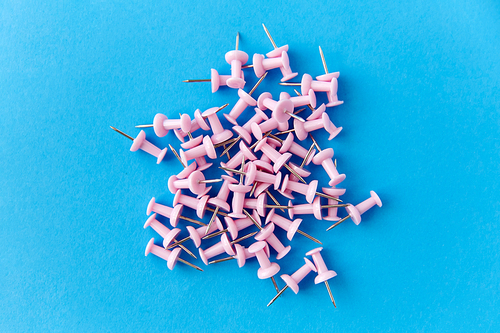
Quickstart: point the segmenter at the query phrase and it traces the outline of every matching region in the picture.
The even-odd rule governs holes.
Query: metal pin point
[[[205,232],[205,236],[207,235],[210,229],[213,222],[214,221],[219,210],[219,206],[217,206],[214,211],[212,216],[208,224]]]
[[[271,304],[273,304],[276,299],[288,288],[288,285],[285,286],[285,287],[278,292],[275,296],[267,305],[268,308]]]
[[[265,32],[272,44],[275,50],[276,48],[277,50],[277,45],[276,45],[267,28],[264,23],[262,23],[263,29],[264,27]]]
[[[328,70],[325,59],[321,46],[319,46],[319,50],[321,58],[325,72],[325,74],[328,74],[329,73]]]
[[[251,215],[244,209],[242,210],[245,215],[257,226],[259,230],[262,230],[263,229]]]
[[[268,189],[265,190],[266,193],[276,205],[280,205],[280,204],[272,194],[270,193]],[[279,209],[283,212],[285,212],[285,210],[281,208]]]
[[[120,130],[119,130],[116,128],[112,126],[110,126],[112,129],[126,137],[133,141],[134,141],[134,138],[128,135]]]
[[[174,155],[178,160],[185,169],[186,167],[186,166],[182,161],[180,157],[176,151],[171,145],[172,144],[168,144],[169,147],[174,154]]]
[[[183,263],[193,268],[203,272],[203,270],[199,267],[181,258],[178,258],[178,261]]]
[[[134,127],[139,128],[150,128],[155,126],[152,124],[148,124],[146,125],[137,125]]]

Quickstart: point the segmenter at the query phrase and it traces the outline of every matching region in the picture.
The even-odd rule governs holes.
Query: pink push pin
[[[246,162],[248,160],[253,161],[257,159],[257,158],[251,151],[244,142],[241,141],[239,144],[240,149],[237,154],[234,155],[232,159],[231,159],[226,163],[225,164],[221,162],[221,166],[224,167],[228,168],[233,169],[239,166],[240,165],[243,158],[244,158]],[[232,172],[228,174],[232,176]]]
[[[211,85],[212,93],[214,93],[222,86],[227,86],[227,80],[231,78],[231,75],[219,75],[219,74],[216,69],[211,69],[211,79],[194,79],[184,80],[181,82],[188,82],[186,83],[197,82],[211,82]],[[244,79],[244,74],[242,70],[241,72],[241,79],[245,80]],[[245,82],[243,82],[243,86],[241,87],[242,89],[245,83]]]
[[[321,116],[321,119],[311,120],[307,121],[304,123],[295,119],[294,122],[294,127],[297,138],[301,141],[308,137],[308,133],[319,129],[324,128],[330,135],[328,140],[331,140],[339,134],[343,127],[336,127],[331,121],[327,113],[323,113]]]
[[[227,63],[231,65],[231,78],[227,79],[226,83],[228,87],[236,89],[244,87],[245,81],[241,77],[241,69],[242,65],[248,61],[248,54],[242,51],[238,50],[239,42],[239,33],[237,33],[236,42],[236,46],[235,50],[227,52],[225,55],[225,59]]]
[[[239,244],[235,244],[234,247],[235,247],[236,255],[232,258],[236,259],[239,267],[240,268],[244,266],[246,262],[246,260],[255,257],[255,253],[250,253],[249,249]],[[266,242],[266,245],[264,251],[269,259],[270,254],[269,247]]]
[[[221,187],[217,196],[208,200],[208,203],[226,211],[230,211],[230,206],[227,202],[227,199],[229,195],[229,184],[234,184],[238,183],[238,181],[230,176],[222,175],[221,177],[224,181]]]
[[[272,117],[267,120],[259,124],[255,123],[251,123],[251,129],[252,133],[257,140],[262,140],[264,136],[263,133],[265,133],[273,130],[277,128],[278,128],[279,122],[273,117]]]
[[[274,233],[275,228],[274,223],[271,222],[255,236],[255,239],[259,241],[266,241],[277,253],[276,259],[279,260],[283,258],[291,250],[291,246],[284,246],[282,242],[278,239]]]
[[[345,194],[346,189],[330,188],[322,188],[323,193],[337,198],[338,199],[341,195]],[[337,216],[338,207],[332,207],[327,209],[328,213],[327,216],[322,217],[324,220],[333,221],[337,221],[341,219]],[[329,198],[328,199],[328,205],[335,205],[336,201]]]
[[[189,240],[192,240],[196,248],[200,247],[202,238],[205,234],[207,226],[202,226],[195,229],[191,226],[186,226],[190,236],[184,238],[170,245],[165,248],[169,249],[176,246],[182,246],[181,244]],[[216,217],[216,223],[210,226],[208,235],[215,234],[219,229],[219,231],[223,230],[223,226],[218,217]]]
[[[233,256],[236,254],[231,243],[228,238],[227,234],[223,233],[221,237],[221,241],[205,250],[199,248],[199,253],[201,258],[205,264],[206,265],[208,265],[208,260],[213,257],[223,253],[226,252],[228,255]]]
[[[276,263],[271,263],[268,258],[265,252],[266,245],[267,243],[263,241],[258,241],[250,246],[248,249],[249,252],[255,254],[259,263],[261,267],[258,270],[258,279],[264,279],[271,278],[279,272],[280,266]]]
[[[194,118],[191,122],[191,127],[190,132],[185,132],[178,130],[174,130],[174,132],[177,138],[182,142],[184,142],[186,136],[189,136],[191,140],[192,138],[191,133],[192,133],[201,128],[205,131],[209,131],[210,127],[205,120],[201,114],[201,112],[198,108],[194,113]]]
[[[311,89],[316,92],[327,92],[329,102],[326,106],[331,107],[343,104],[343,101],[339,101],[337,96],[338,84],[338,72],[336,73],[326,74],[326,76],[321,76],[322,80],[313,80],[310,74],[304,74],[300,83],[280,83],[280,85],[291,86],[301,86],[302,95],[308,94]]]
[[[346,174],[339,174],[332,159],[334,152],[332,148],[328,148],[319,152],[313,159],[313,163],[317,165],[321,164],[331,180],[330,179],[329,185],[332,186],[338,185],[340,183],[346,178]]]
[[[255,253],[250,253],[247,248],[239,244],[234,244],[236,255],[216,260],[209,262],[209,264],[213,264],[217,263],[231,260],[236,259],[239,267],[240,268],[244,266],[246,262],[246,260],[255,257]],[[265,246],[264,250],[268,257],[269,259],[270,254],[269,247],[266,242],[266,248]]]
[[[197,194],[203,193],[206,188],[206,182],[205,177],[201,171],[197,171],[192,172],[187,179],[178,179],[177,176],[173,175],[169,178],[168,183],[168,187],[170,192],[174,194],[180,189],[189,189],[192,193]]]
[[[166,136],[170,129],[180,129],[184,132],[189,132],[191,128],[191,120],[188,114],[183,114],[181,115],[180,119],[168,119],[168,117],[160,113],[159,113],[154,116],[153,126],[155,134],[159,137],[163,137]]]
[[[280,170],[283,165],[288,169],[290,168],[286,164],[292,155],[288,153],[281,154],[273,148],[267,143],[267,138],[263,138],[257,145],[254,150],[257,151],[261,151],[274,163],[273,168],[274,172],[276,173]]]
[[[256,221],[260,227],[261,223],[261,220],[255,210],[254,210],[252,214],[253,220],[248,217],[243,218],[234,220],[230,217],[229,216],[224,218],[224,220],[227,226],[227,232],[228,230],[233,240],[237,238],[238,236],[239,231],[243,230],[251,226],[255,226],[254,221]]]
[[[216,159],[217,155],[213,144],[209,136],[205,136],[202,142],[203,144],[185,151],[184,152],[181,148],[180,153],[181,159],[186,166],[189,160],[208,155],[208,157],[212,159]]]
[[[147,215],[151,214],[152,211],[170,219],[170,222],[173,227],[176,227],[181,216],[182,212],[183,206],[174,204],[174,208],[165,205],[159,204],[155,202],[154,196],[150,201],[147,208]]]
[[[114,130],[119,133],[133,141],[130,151],[136,151],[140,149],[156,157],[157,157],[157,164],[159,164],[163,159],[167,151],[167,147],[162,150],[157,147],[145,139],[146,135],[142,129],[135,139],[121,131],[112,126],[109,126]]]
[[[308,184],[304,184],[296,182],[289,180],[289,176],[287,174],[283,181],[283,183],[281,188],[281,192],[285,192],[288,189],[294,192],[300,193],[306,196],[306,200],[308,203],[312,203],[316,194],[318,183],[317,179],[312,181]]]
[[[271,36],[265,25],[263,23],[263,27],[268,37],[273,45],[274,49],[266,54],[267,57],[270,58],[278,57],[284,51],[288,52],[288,45],[280,46],[282,47],[277,47],[277,46]],[[280,67],[283,77],[281,80],[282,82],[287,81],[293,78],[299,74],[297,73],[293,73],[289,65],[285,67]]]
[[[267,197],[266,193],[261,193],[257,198],[253,199],[249,198],[245,198],[244,201],[243,207],[249,209],[251,209],[255,211],[261,216],[265,216],[266,210],[267,201]]]
[[[229,184],[228,187],[233,192],[232,207],[232,211],[229,215],[230,217],[239,218],[244,218],[243,209],[245,194],[249,192],[252,188],[252,186],[246,186],[242,184]]]
[[[181,249],[177,248],[171,251],[163,248],[154,244],[154,238],[152,238],[147,245],[145,252],[145,256],[151,253],[167,261],[167,267],[172,271],[178,261],[181,262],[198,270],[203,271],[201,268],[186,261],[179,257]]]
[[[316,197],[312,203],[307,204],[295,205],[295,207],[291,201],[289,201],[288,206],[292,208],[288,208],[289,216],[292,220],[295,214],[296,215],[313,214],[316,219],[318,220],[322,220],[321,206],[320,199],[319,197]]]
[[[289,68],[289,60],[287,52],[283,50],[279,56],[265,59],[264,55],[258,54],[254,54],[252,62],[254,71],[256,76],[260,78],[268,71],[273,69],[282,67]]]
[[[316,152],[313,148],[311,151],[310,151],[306,149],[300,145],[294,142],[294,137],[292,133],[289,133],[287,137],[284,141],[279,151],[281,153],[290,152],[295,155],[305,159],[305,165],[309,165],[309,164],[312,160]]]
[[[289,99],[282,99],[278,101],[273,100],[272,96],[269,92],[265,92],[259,96],[257,101],[257,105],[259,109],[264,110],[268,109],[272,110],[272,117],[276,119],[279,123],[283,123],[288,121],[293,114],[294,106],[293,102]]]
[[[251,185],[256,181],[261,183],[265,183],[274,184],[274,189],[277,190],[281,182],[282,175],[280,171],[275,175],[264,172],[257,170],[257,166],[250,162],[247,166],[245,176],[245,185]]]
[[[272,209],[266,218],[266,224],[272,222],[287,232],[287,238],[291,241],[296,233],[298,233],[302,235],[319,244],[323,244],[320,241],[298,229],[303,219],[296,219],[293,221],[291,221],[282,216],[275,214],[275,209]]]
[[[351,218],[356,225],[359,225],[361,221],[361,215],[371,208],[376,205],[380,207],[383,205],[378,195],[374,191],[370,191],[370,198],[369,198],[355,206],[350,204],[346,207],[346,211],[347,211],[349,215],[341,219],[337,222],[328,228],[327,231],[332,229],[349,218]]]
[[[295,108],[302,106],[311,105],[314,109],[316,106],[316,97],[314,91],[315,90],[309,89],[305,95],[303,92],[302,96],[291,97],[289,98],[292,103],[293,103]]]
[[[206,208],[207,202],[209,198],[207,195],[206,195],[199,199],[186,195],[183,195],[179,189],[175,194],[173,204],[174,205],[180,204],[188,207],[196,211],[196,213],[199,218],[203,218]]]
[[[317,269],[318,274],[314,281],[315,281],[315,284],[320,284],[318,283],[324,282],[327,288],[329,295],[334,307],[336,307],[336,305],[328,283],[328,280],[336,276],[338,274],[332,270],[328,270],[320,252],[324,248],[320,247],[307,252],[306,255],[312,256],[315,265]]]
[[[264,74],[258,81],[250,91],[251,92],[247,93],[241,89],[238,90],[238,95],[240,98],[233,108],[229,114],[224,114],[225,118],[234,125],[238,125],[237,119],[248,106],[253,106],[257,105],[257,101],[251,97],[252,94],[260,84],[267,75],[268,74]]]
[[[202,116],[207,118],[211,126],[213,134],[211,137],[212,143],[217,144],[223,142],[230,139],[233,135],[232,131],[225,129],[220,122],[219,117],[218,119],[217,112],[222,108],[215,107],[207,110],[203,112]]]
[[[189,149],[194,148],[200,145],[203,141],[203,136],[201,135],[199,136],[181,144],[182,149]],[[201,171],[205,170],[212,166],[214,164],[212,163],[208,163],[203,155],[199,157],[197,157],[194,159],[196,162],[197,166],[196,170]],[[177,155],[174,150],[170,147],[176,156],[177,158]],[[183,163],[180,157],[178,157],[179,161]],[[218,145],[214,145],[214,148],[217,148]],[[179,176],[176,177],[180,178]]]
[[[331,85],[332,87],[331,91],[327,95],[329,103],[328,102],[327,107],[331,107],[336,106],[343,104],[343,101],[340,101],[339,102],[337,93],[338,89],[338,82],[337,78],[333,77],[331,81]]]
[[[177,228],[171,230],[164,225],[156,219],[156,213],[149,217],[144,225],[144,230],[149,226],[153,228],[164,240],[162,245],[166,248],[173,242],[178,242],[175,238],[181,230]],[[197,257],[190,251],[182,245],[178,246],[185,251],[194,258],[197,259]]]
[[[295,164],[291,162],[289,164],[290,168],[295,171],[295,173],[304,178],[304,177],[308,177],[310,174],[310,172]],[[295,199],[290,189],[286,189],[285,191],[278,190],[278,192],[287,198],[293,200]],[[299,178],[292,173],[289,176],[289,180],[295,181],[299,181]]]
[[[304,257],[305,264],[294,273],[290,276],[291,275],[284,274],[280,276],[286,284],[286,286],[278,292],[278,294],[269,302],[267,306],[270,306],[289,286],[295,294],[297,294],[299,290],[298,284],[312,271],[317,272],[315,265],[311,261]]]

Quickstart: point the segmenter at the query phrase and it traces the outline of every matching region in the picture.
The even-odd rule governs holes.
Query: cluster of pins
[[[149,241],[145,254],[152,253],[167,261],[168,268],[172,270],[178,261],[201,271],[199,267],[179,257],[182,250],[197,260],[197,257],[183,244],[187,242],[197,248],[204,265],[236,259],[239,268],[244,266],[247,259],[256,258],[260,265],[257,274],[260,279],[271,279],[277,293],[267,306],[270,306],[288,287],[298,294],[298,283],[311,271],[317,273],[315,284],[325,283],[331,302],[336,305],[328,281],[336,276],[336,272],[327,268],[320,253],[322,246],[306,253],[314,261],[304,258],[305,264],[291,275],[280,275],[285,285],[280,291],[274,277],[281,269],[278,264],[270,261],[271,247],[277,254],[275,259],[280,260],[290,252],[291,246],[285,246],[275,233],[275,226],[283,229],[290,242],[297,233],[321,245],[319,240],[299,229],[303,220],[294,215],[313,215],[315,219],[335,222],[325,230],[330,230],[350,218],[357,226],[361,221],[361,215],[373,206],[382,204],[376,193],[371,191],[368,199],[356,205],[345,203],[339,198],[347,191],[337,187],[347,176],[338,172],[332,148],[321,149],[312,132],[319,130],[327,131],[331,141],[343,128],[336,127],[328,116],[327,109],[342,104],[337,97],[339,72],[328,72],[323,52],[319,49],[325,72],[314,79],[308,74],[304,74],[300,82],[287,82],[298,75],[290,69],[287,44],[278,48],[264,24],[264,30],[275,48],[265,55],[255,54],[251,65],[247,65],[248,55],[239,49],[239,34],[237,34],[235,50],[225,53],[225,60],[230,66],[230,75],[220,75],[212,68],[210,79],[183,81],[188,82],[211,82],[213,93],[223,85],[237,90],[239,99],[228,113],[222,114],[234,127],[224,128],[217,114],[230,104],[210,108],[204,111],[196,110],[193,119],[187,114],[179,114],[179,119],[170,119],[158,113],[150,125],[137,125],[138,129],[152,127],[157,137],[164,137],[171,129],[180,142],[179,152],[169,143],[169,148],[184,168],[182,172],[169,178],[168,190],[175,195],[172,206],[157,203],[153,197],[146,208],[149,217],[144,226],[153,228],[163,239],[162,247],[154,244],[154,238]],[[301,92],[295,91],[296,97],[282,91],[276,101],[269,92],[261,93],[256,100],[252,95],[270,70],[279,69],[283,76],[280,85],[301,87]],[[156,157],[159,164],[169,149],[161,149],[146,140],[146,134],[143,130],[134,138],[113,127],[116,131],[133,141],[131,151],[143,150]],[[305,167],[311,163],[322,167],[330,179],[327,187],[318,189],[318,180],[305,181],[311,173]],[[205,179],[203,172],[214,164],[205,160],[206,156],[214,162],[219,156],[222,160],[217,167],[226,173],[215,179]],[[244,70],[249,67],[260,80],[246,93]],[[177,228],[179,220],[197,225],[185,227],[189,236],[178,240],[181,229]],[[184,207],[192,209],[200,220],[207,213],[208,223],[182,215]],[[326,93],[329,102],[316,107],[316,95],[319,91]],[[292,204],[296,194],[304,196],[307,204]],[[219,237],[220,241],[209,247],[201,244],[214,237]],[[244,123],[237,121],[245,110],[251,118]],[[218,193],[212,193],[210,184],[220,183]],[[305,148],[299,143],[309,138],[313,143]],[[347,213],[343,218],[337,215],[339,208],[344,208]],[[239,232],[248,228],[258,228],[242,236]],[[172,230],[159,220],[169,218]],[[305,106],[312,112],[305,118],[301,113],[305,110]],[[301,164],[289,162],[293,156],[301,160]],[[211,261],[214,257],[226,253],[227,257]],[[245,240],[253,242],[247,247],[239,243]],[[282,198],[290,199],[286,205],[279,203]],[[288,214],[288,218],[279,214],[278,210]],[[231,157],[233,147],[238,151]],[[288,121],[293,119],[293,129]],[[320,198],[328,202],[322,205]],[[273,201],[273,205],[268,204],[268,199]],[[192,134],[200,131],[198,137]]]

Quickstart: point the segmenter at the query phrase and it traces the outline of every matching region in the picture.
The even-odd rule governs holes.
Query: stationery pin
[[[208,224],[205,232],[205,236],[207,235],[213,222],[214,221],[219,210],[219,206],[216,206],[215,211],[214,211],[212,216]]]
[[[154,244],[154,237],[149,242],[146,248],[145,252],[145,256],[151,253],[167,261],[167,265],[170,270],[172,270],[177,262],[178,261],[183,263],[200,271],[204,271],[201,268],[186,261],[180,258],[179,259],[179,255],[181,250],[180,248],[175,249],[171,251],[163,248]]]
[[[346,208],[348,215],[337,222],[328,228],[327,227],[327,231],[332,229],[348,219],[351,218],[357,226],[361,221],[361,215],[371,208],[376,205],[380,207],[383,205],[378,195],[374,191],[370,191],[370,198],[369,198],[355,206],[348,204]]]
[[[267,71],[257,82],[248,94],[242,89],[238,89],[238,96],[240,97],[238,101],[229,113],[230,114],[224,114],[225,118],[234,125],[238,125],[237,119],[248,106],[253,106],[257,105],[257,101],[251,96],[252,94],[260,84],[267,75]]]
[[[307,255],[311,255],[313,259],[315,265],[317,269],[318,274],[314,281],[315,281],[315,284],[320,284],[318,283],[324,282],[328,291],[329,295],[334,307],[336,307],[336,304],[332,294],[327,280],[328,280],[336,276],[338,274],[332,270],[328,270],[320,252],[324,248],[320,247],[310,251],[305,254]]]
[[[146,140],[146,133],[142,130],[135,139],[132,137],[112,126],[110,126],[112,129],[133,141],[133,143],[130,149],[132,151],[136,151],[140,149],[156,157],[157,157],[157,164],[159,164],[163,159],[167,151],[167,147],[162,150]]]
[[[266,34],[270,40],[273,46],[274,50],[270,51],[265,55],[269,58],[274,58],[279,56],[282,55],[283,51],[287,52],[288,50],[288,45],[280,46],[282,47],[277,47],[267,28],[264,23],[262,24]],[[292,72],[290,67],[288,63],[287,66],[283,67],[279,67],[283,75],[283,79],[280,81],[287,81],[295,77],[299,73],[292,73]]]
[[[183,80],[182,82],[188,83],[199,82],[211,82],[211,85],[212,93],[214,93],[222,86],[227,86],[227,80],[231,78],[231,75],[220,75],[215,69],[211,69],[211,78],[209,79],[193,79]],[[244,79],[244,74],[242,70],[241,75],[241,79],[245,80]]]
[[[317,272],[315,265],[311,261],[304,257],[305,264],[294,273],[290,276],[286,274],[280,276],[287,285],[281,290],[278,293],[268,304],[267,306],[270,306],[289,286],[293,290],[296,295],[299,290],[298,284],[312,271]]]

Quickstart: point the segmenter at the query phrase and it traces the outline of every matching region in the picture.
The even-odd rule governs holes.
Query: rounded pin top
[[[145,229],[150,226],[151,223],[156,219],[156,215],[157,215],[155,212],[154,214],[150,216],[147,220],[144,225],[144,229]]]
[[[269,237],[274,231],[275,228],[274,223],[270,222],[272,223],[267,224],[265,228],[260,231],[259,232],[254,238],[259,241],[263,241]]]
[[[332,148],[327,148],[316,154],[314,158],[313,159],[313,163],[317,165],[320,165],[323,161],[327,159],[331,159],[334,155],[334,152]]]
[[[146,135],[144,131],[142,129],[137,136],[133,141],[130,151],[137,151],[142,145],[146,138]]]
[[[378,195],[373,191],[370,191],[370,193],[371,197],[375,200],[376,204],[380,207],[382,207],[382,202]]]
[[[287,238],[291,241],[293,238],[299,227],[302,222],[302,219],[298,218],[300,219],[295,219],[290,226],[287,232]]]
[[[153,209],[153,207],[155,203],[155,197],[152,197],[152,198],[148,204],[147,209],[146,215],[147,213],[147,215],[151,214],[151,213]]]
[[[207,154],[209,158],[213,159],[217,158],[217,155],[213,144],[212,141],[209,136],[205,136],[203,139],[203,144],[205,147]]]
[[[146,256],[150,253],[152,248],[154,245],[154,238],[151,238],[146,247],[145,252],[145,256]]]
[[[164,121],[168,119],[168,117],[160,113],[157,113],[154,118],[153,123],[153,128],[155,133],[158,137],[162,137],[166,136],[169,130],[166,130],[163,125]],[[190,123],[189,126],[190,128]]]
[[[329,73],[317,76],[316,75],[316,80],[326,82],[330,82],[333,78],[338,79],[340,72],[332,72],[334,73]]]
[[[266,54],[266,57],[270,58],[274,58],[280,56],[284,50],[285,51],[287,52],[289,50],[289,46],[287,45],[285,45],[274,49]]]

